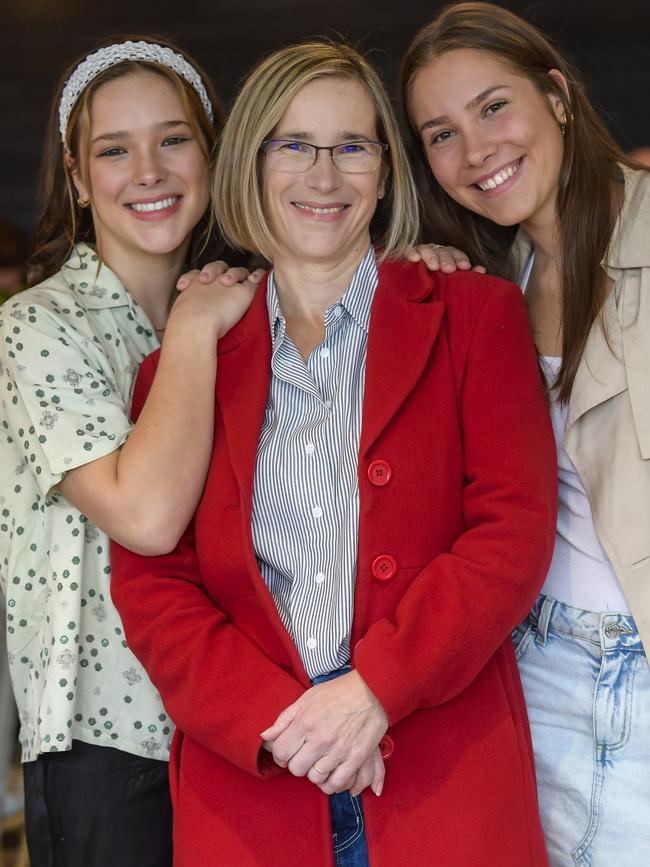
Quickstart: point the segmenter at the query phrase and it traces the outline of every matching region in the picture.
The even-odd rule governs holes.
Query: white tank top
[[[576,608],[593,611],[613,611],[621,613],[631,613],[617,577],[596,533],[589,502],[585,489],[577,472],[563,445],[563,441],[569,407],[554,400],[551,404],[551,415],[557,450],[559,493],[557,532],[551,565],[542,589],[543,593]],[[543,356],[541,360],[542,368],[550,387],[555,380],[561,366],[561,358]]]
[[[557,452],[559,492],[558,514],[556,538],[551,565],[542,589],[543,593],[576,608],[597,612],[606,611],[630,613],[630,609],[616,574],[596,533],[589,500],[581,480],[563,444],[569,406],[552,399],[551,414]],[[561,367],[562,357],[541,356],[541,366],[550,388],[555,381]],[[520,284],[524,292],[532,269],[533,257],[531,253],[522,274]]]

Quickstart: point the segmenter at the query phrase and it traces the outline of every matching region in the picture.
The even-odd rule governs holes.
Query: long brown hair
[[[404,58],[401,76],[402,109],[408,114],[411,88],[419,71],[440,55],[459,48],[488,52],[526,78],[544,94],[554,94],[563,102],[567,119],[556,209],[561,240],[562,344],[562,366],[554,389],[559,400],[567,402],[589,333],[600,312],[606,291],[606,276],[600,265],[609,244],[621,204],[621,173],[617,163],[632,165],[624,156],[591,105],[580,76],[573,64],[537,29],[508,10],[487,2],[464,2],[448,6],[416,35]],[[407,147],[415,170],[422,214],[423,238],[465,249],[473,262],[485,264],[491,272],[514,278],[510,251],[515,229],[501,227],[461,206],[444,192],[430,170],[417,129],[409,116],[407,120]],[[554,68],[561,71],[569,85],[569,97],[548,72]]]
[[[90,209],[79,206],[70,170],[65,161],[66,151],[74,158],[87,185],[87,151],[91,117],[90,112],[93,95],[101,85],[140,70],[152,72],[169,80],[177,90],[187,111],[190,124],[202,145],[211,168],[217,138],[223,125],[223,117],[219,101],[208,77],[197,63],[169,40],[137,35],[125,35],[101,41],[93,50],[109,45],[128,41],[143,41],[165,46],[182,55],[199,74],[212,104],[214,119],[210,121],[194,87],[172,69],[154,62],[142,61],[123,61],[101,72],[91,81],[80,95],[70,113],[67,128],[65,145],[60,139],[58,109],[64,85],[74,70],[89,52],[75,59],[62,74],[52,103],[41,166],[39,190],[40,213],[34,238],[33,252],[28,264],[28,284],[33,285],[56,273],[63,265],[77,242],[97,243]],[[211,217],[206,213],[193,232],[188,261],[193,265],[209,244],[214,247],[207,255],[217,259],[218,240],[214,236]]]

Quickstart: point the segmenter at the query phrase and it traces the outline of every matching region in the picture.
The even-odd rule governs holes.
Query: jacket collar
[[[602,261],[602,265],[608,270],[618,269],[650,267],[650,171],[635,170],[621,165],[624,188],[623,204],[617,220],[608,250]],[[617,275],[609,273],[613,278]]]

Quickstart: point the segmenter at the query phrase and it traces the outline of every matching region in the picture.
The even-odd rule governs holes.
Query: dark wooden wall
[[[259,57],[283,44],[323,33],[340,33],[368,50],[389,86],[394,86],[401,56],[415,30],[427,22],[444,3],[433,0],[207,0],[0,0],[0,217],[30,232],[35,218],[35,194],[40,150],[51,94],[63,66],[79,52],[92,48],[94,41],[107,35],[131,32],[159,33],[172,37],[196,56],[213,78],[227,106],[243,74]],[[650,0],[526,0],[505,0],[501,3],[541,26],[573,54],[618,141],[627,149],[650,142]]]

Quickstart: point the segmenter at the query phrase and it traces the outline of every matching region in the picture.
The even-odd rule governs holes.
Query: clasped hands
[[[274,723],[262,733],[263,745],[272,755],[275,762],[296,776],[305,776],[327,795],[349,789],[353,795],[359,795],[368,785],[376,795],[381,795],[385,773],[384,764],[378,745],[388,726],[388,720],[380,703],[356,671],[352,671],[335,679],[317,684],[305,692],[298,700],[281,712]]]

